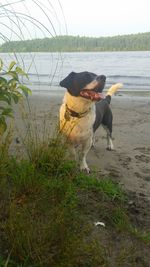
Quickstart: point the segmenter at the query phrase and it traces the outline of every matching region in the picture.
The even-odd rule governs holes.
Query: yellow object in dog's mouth
[[[90,100],[93,101],[101,101],[99,100],[104,99],[104,95],[101,93],[97,92],[93,90],[84,89],[84,91],[83,89],[80,93],[80,96]]]

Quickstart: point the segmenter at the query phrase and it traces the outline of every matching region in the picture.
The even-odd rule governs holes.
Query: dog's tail
[[[109,88],[109,89],[106,94],[106,96],[111,96],[115,93],[124,86],[123,85],[122,83],[117,83],[113,85]]]

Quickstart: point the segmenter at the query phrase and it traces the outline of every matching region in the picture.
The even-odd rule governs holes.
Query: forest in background
[[[0,52],[59,52],[57,51],[64,52],[83,52],[113,51],[150,51],[150,32],[142,33],[126,35],[121,35],[110,37],[91,37],[69,36],[57,36],[53,38],[48,38],[28,40],[14,41],[8,41],[4,43],[0,46]]]

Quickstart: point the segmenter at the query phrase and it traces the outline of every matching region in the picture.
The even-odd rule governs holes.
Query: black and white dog
[[[87,164],[86,159],[87,154],[91,147],[93,142],[93,136],[98,127],[102,124],[106,130],[107,134],[107,148],[112,151],[113,145],[111,137],[112,131],[112,120],[113,116],[109,105],[111,100],[111,96],[119,89],[123,86],[119,83],[112,86],[108,91],[105,98],[103,97],[102,92],[104,88],[106,79],[105,75],[97,75],[88,71],[79,73],[72,72],[64,79],[60,82],[60,86],[66,88],[67,90],[64,97],[63,103],[60,108],[60,130],[67,138],[70,148],[76,159],[76,148],[81,144],[81,152],[79,156],[80,169],[84,170],[89,174],[90,170]]]

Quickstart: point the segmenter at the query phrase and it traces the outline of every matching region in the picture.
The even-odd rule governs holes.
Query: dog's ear
[[[78,88],[78,85],[76,81],[76,77],[77,73],[73,72],[71,72],[67,77],[60,82],[60,86],[66,88],[71,95],[74,96],[78,96],[80,92],[80,88]]]
[[[75,72],[71,72],[67,77],[60,82],[60,86],[65,88],[68,89],[72,88],[73,86],[73,79],[75,75]]]

